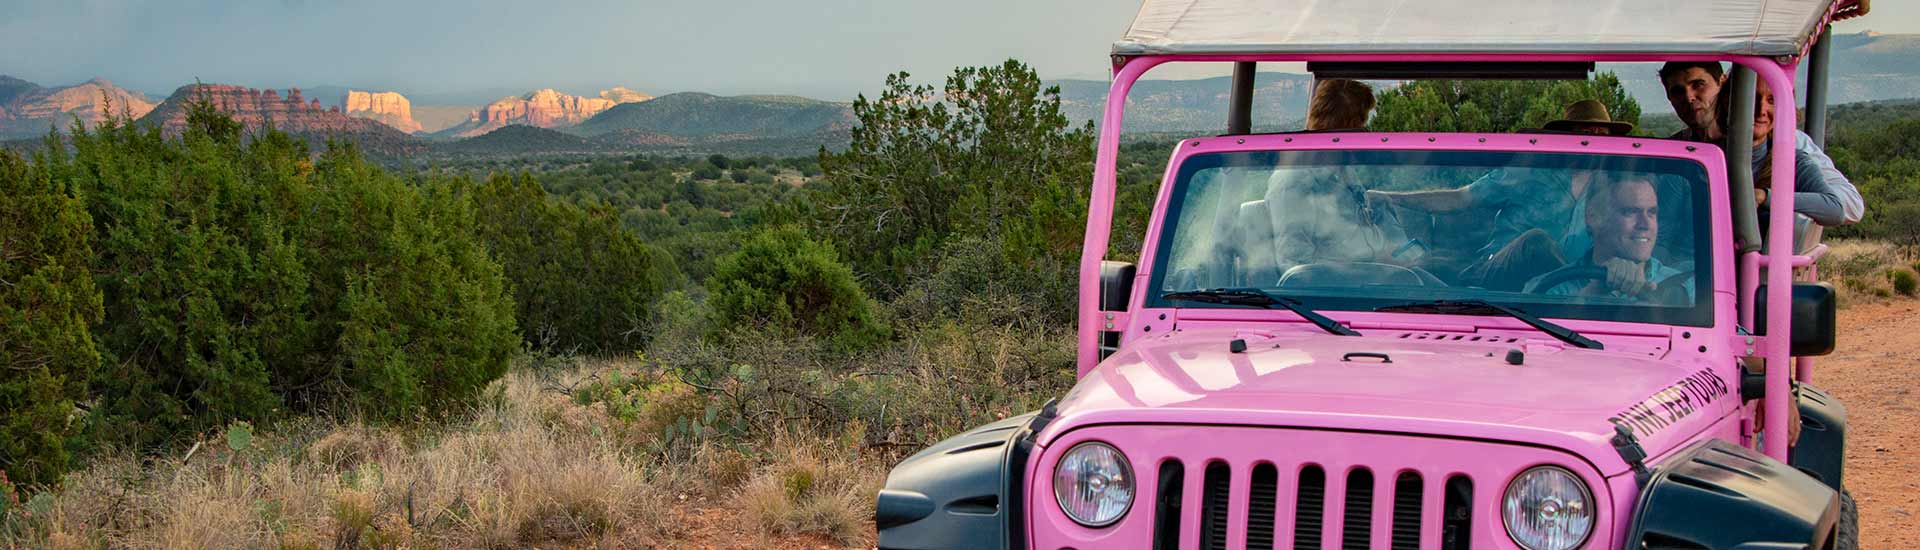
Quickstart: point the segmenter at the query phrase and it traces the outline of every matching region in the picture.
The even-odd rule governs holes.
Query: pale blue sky
[[[878,89],[887,73],[905,69],[930,82],[960,66],[990,64],[1012,57],[1028,62],[1048,78],[1105,78],[1107,45],[1121,34],[1139,5],[1135,0],[636,0],[512,0],[0,0],[0,72],[44,84],[70,84],[100,75],[137,90],[161,93],[195,80],[267,87],[334,85],[397,90],[412,95],[484,90],[511,93],[545,86],[584,91],[620,84],[653,94],[693,90],[725,94],[786,93],[838,100]],[[1868,20],[1843,25],[1842,31],[1920,32],[1920,5],[1882,0]]]

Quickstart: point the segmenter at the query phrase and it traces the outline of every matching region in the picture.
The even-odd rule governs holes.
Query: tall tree
[[[1077,257],[1093,154],[1092,124],[1074,127],[1060,109],[1059,88],[1045,86],[1030,68],[1012,59],[996,67],[958,68],[942,87],[909,84],[907,72],[891,75],[878,99],[858,98],[853,106],[857,122],[846,152],[820,154],[826,181],[816,199],[816,222],[860,274],[885,293],[897,292],[908,279],[930,269],[929,261],[946,242],[958,237],[979,237],[1003,243],[1007,260],[1041,269],[1068,269]]]
[[[1546,122],[1560,118],[1569,104],[1586,99],[1598,100],[1605,104],[1613,120],[1639,124],[1641,109],[1612,72],[1602,72],[1589,80],[1559,81],[1446,81],[1428,80],[1416,81],[1377,92],[1377,107],[1368,127],[1376,131],[1487,132],[1507,132],[1541,128]]]

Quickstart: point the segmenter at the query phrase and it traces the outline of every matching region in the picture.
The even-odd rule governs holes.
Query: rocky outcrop
[[[0,86],[6,88],[0,99],[0,137],[24,137],[44,134],[52,127],[57,126],[64,129],[76,118],[87,127],[95,126],[105,119],[109,111],[135,118],[145,115],[156,106],[143,96],[118,87],[106,80],[97,78],[80,84],[62,87],[43,87],[18,79],[7,78]]]
[[[618,104],[649,100],[650,96],[620,87],[600,92],[600,97],[588,97],[568,95],[552,89],[542,89],[517,97],[507,97],[487,105],[470,115],[467,121],[446,130],[441,134],[459,137],[468,137],[482,135],[509,125],[519,124],[542,128],[552,128],[577,124]]]
[[[220,84],[196,84],[181,87],[141,119],[141,123],[158,125],[167,136],[179,135],[185,130],[189,103],[203,100],[231,116],[252,132],[271,124],[276,129],[319,143],[327,139],[342,139],[359,143],[363,150],[384,153],[402,153],[422,147],[417,139],[373,119],[348,116],[336,107],[322,107],[317,99],[304,98],[299,88],[290,89],[284,98],[275,91]]]
[[[355,90],[347,90],[341,100],[342,112],[349,116],[375,120],[409,134],[421,131],[423,126],[412,118],[411,105],[407,98],[396,92],[371,92]]]

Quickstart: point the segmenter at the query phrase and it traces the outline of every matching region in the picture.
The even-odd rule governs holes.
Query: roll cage
[[[1686,3],[1627,0],[1630,5],[1587,23],[1599,29],[1636,21],[1633,14],[1673,10],[1699,17],[1727,17],[1694,31],[1685,19],[1646,22],[1653,30],[1617,36],[1551,19],[1562,12],[1585,9],[1581,3],[1519,2],[1504,7],[1463,0],[1423,0],[1396,4],[1388,12],[1456,9],[1510,15],[1503,28],[1528,29],[1509,36],[1470,29],[1472,40],[1445,28],[1421,35],[1418,22],[1388,21],[1365,27],[1353,25],[1354,13],[1321,14],[1335,8],[1310,0],[1147,0],[1125,39],[1113,45],[1113,76],[1102,119],[1079,276],[1077,368],[1083,377],[1099,362],[1102,333],[1129,326],[1128,312],[1101,298],[1103,261],[1110,242],[1120,135],[1128,91],[1151,68],[1170,63],[1232,63],[1233,69],[1226,134],[1248,134],[1256,62],[1304,62],[1316,76],[1405,80],[1423,78],[1584,78],[1596,62],[1729,62],[1735,67],[1727,84],[1734,87],[1728,143],[1751,143],[1755,82],[1767,82],[1780,106],[1797,106],[1794,72],[1803,59],[1808,63],[1807,134],[1824,145],[1829,27],[1836,13],[1857,7],[1859,0],[1801,0],[1752,3],[1751,10],[1717,13]],[[1775,177],[1768,212],[1767,235],[1762,238],[1752,182],[1751,149],[1735,146],[1725,154],[1737,258],[1736,297],[1739,327],[1774,326],[1767,336],[1738,335],[1731,344],[1741,356],[1763,358],[1768,365],[1790,365],[1791,308],[1774,306],[1758,313],[1755,303],[1790,304],[1794,269],[1768,269],[1765,274],[1766,297],[1756,296],[1765,266],[1813,267],[1825,248],[1795,253],[1792,180]],[[1804,381],[1811,376],[1811,359],[1802,357],[1794,370],[1770,368],[1765,372],[1764,439],[1786,442],[1792,376]],[[1773,131],[1772,151],[1795,151],[1796,131]],[[1774,115],[1776,129],[1799,128],[1794,108],[1780,108]],[[1794,154],[1771,156],[1773,173],[1793,174]],[[1788,445],[1769,445],[1766,454],[1786,462]],[[1416,31],[1383,39],[1383,32],[1405,27]],[[1301,28],[1335,30],[1304,33]]]

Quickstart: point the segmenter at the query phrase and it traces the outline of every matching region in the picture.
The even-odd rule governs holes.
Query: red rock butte
[[[544,128],[553,128],[578,124],[618,104],[651,100],[652,96],[621,87],[600,91],[599,97],[573,96],[549,88],[537,90],[521,96],[503,98],[485,106],[471,114],[466,122],[445,131],[458,137],[470,137],[484,134],[508,125],[521,124]]]
[[[410,101],[397,92],[372,92],[356,90],[347,90],[341,100],[342,112],[350,116],[375,120],[393,127],[398,130],[411,134],[422,130],[422,125],[412,117]]]
[[[374,134],[399,133],[394,129],[374,120],[348,116],[336,108],[322,107],[317,99],[305,99],[298,88],[289,89],[284,99],[275,91],[220,84],[196,84],[180,87],[141,121],[159,125],[167,135],[177,135],[185,129],[188,103],[201,99],[231,116],[250,130],[256,130],[269,124],[280,130],[298,134]]]

